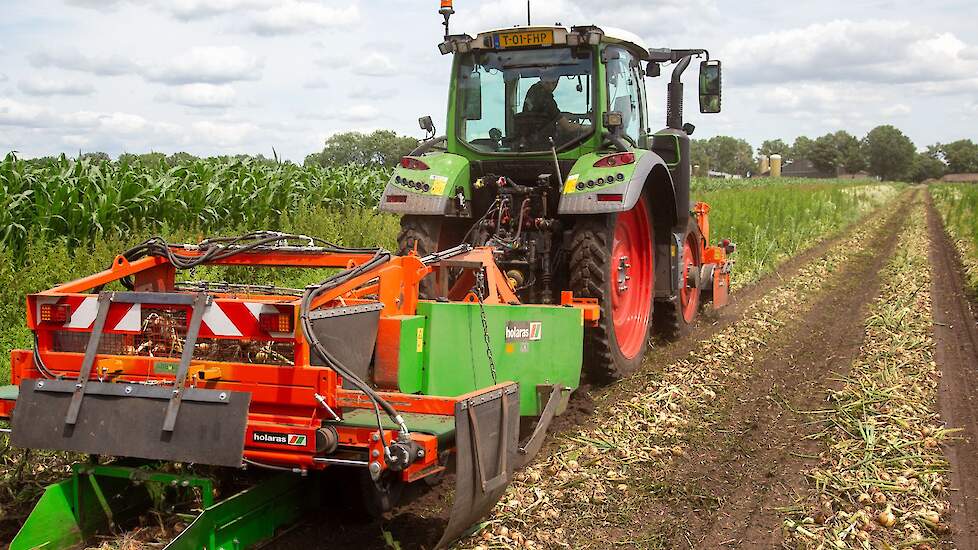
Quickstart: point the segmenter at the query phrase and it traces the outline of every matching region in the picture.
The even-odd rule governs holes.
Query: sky
[[[0,0],[0,151],[17,151],[24,157],[99,151],[111,154],[184,151],[203,156],[244,152],[301,161],[337,131],[386,129],[421,138],[417,118],[429,114],[443,130],[450,60],[436,51],[443,32],[435,0]],[[860,137],[877,124],[892,124],[902,129],[921,149],[936,142],[978,138],[978,3],[974,0],[769,2],[754,0],[532,0],[532,21],[539,24],[597,24],[627,29],[641,36],[651,47],[706,48],[723,63],[723,112],[712,116],[696,113],[695,69],[687,72],[686,119],[697,126],[694,138],[733,134],[758,146],[764,139],[819,135],[841,129]],[[468,33],[525,23],[525,0],[456,0],[451,31]],[[653,130],[664,125],[666,68],[662,77],[647,79]]]

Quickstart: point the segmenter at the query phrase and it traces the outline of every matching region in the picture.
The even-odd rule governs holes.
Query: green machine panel
[[[489,339],[498,382],[513,381],[520,384],[520,415],[534,416],[539,414],[545,404],[537,393],[537,385],[561,384],[574,390],[579,385],[582,365],[583,341],[583,311],[577,308],[535,305],[484,305]],[[421,377],[423,394],[455,396],[494,385],[487,352],[486,338],[478,303],[459,303],[421,302],[418,307],[418,314],[427,317],[427,328],[424,332],[424,356]]]

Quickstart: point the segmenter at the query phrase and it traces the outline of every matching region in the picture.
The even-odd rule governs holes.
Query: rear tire
[[[399,256],[405,256],[415,251],[421,257],[454,246],[459,243],[453,241],[454,231],[454,225],[440,217],[434,216],[404,215],[401,219],[401,229],[397,239]],[[424,299],[437,299],[437,287],[434,275],[428,275],[419,284],[419,298]]]
[[[683,265],[680,277],[683,285],[678,296],[672,301],[656,302],[654,313],[654,331],[657,336],[667,341],[676,341],[686,335],[694,324],[701,304],[702,292],[698,285],[698,274],[702,264],[701,252],[702,248],[702,238],[694,219],[690,219],[683,241]]]
[[[615,380],[640,365],[646,351],[651,321],[654,286],[654,242],[650,212],[644,197],[628,212],[578,218],[574,228],[570,248],[570,288],[576,296],[598,298],[601,310],[598,326],[585,328],[584,355],[584,371],[590,382],[602,384]]]

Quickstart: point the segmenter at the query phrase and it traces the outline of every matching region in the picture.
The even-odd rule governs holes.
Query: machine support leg
[[[175,376],[173,394],[169,402],[162,430],[171,433],[174,429],[177,417],[182,400],[184,386],[195,348],[197,338],[202,321],[203,313],[208,301],[207,294],[199,293],[194,297],[192,315],[185,340],[180,362]]]
[[[86,350],[73,395],[66,414],[65,423],[72,426],[76,424],[84,394],[85,388],[88,382],[96,357],[99,344],[104,328],[109,308],[112,302],[111,293],[104,292],[99,294],[98,301],[98,308],[96,317]]]

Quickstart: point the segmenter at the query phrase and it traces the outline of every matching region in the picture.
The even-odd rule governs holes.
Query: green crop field
[[[395,248],[398,218],[377,212],[375,206],[390,172],[379,168],[339,167],[335,168],[303,167],[294,164],[228,159],[195,160],[175,165],[65,158],[28,162],[9,154],[0,164],[0,199],[4,204],[0,232],[0,379],[8,378],[10,349],[30,346],[30,334],[24,325],[25,295],[105,268],[115,255],[150,236],[159,234],[172,242],[197,242],[204,236],[231,235],[259,229],[273,229],[319,237],[344,245]],[[900,185],[804,180],[699,180],[694,181],[694,199],[710,202],[713,239],[729,238],[738,244],[735,284],[744,285],[773,270],[778,263],[848,225],[897,194]],[[231,268],[207,268],[195,276],[238,282],[273,282],[298,287],[312,282],[321,275],[297,270],[253,270],[249,273]]]
[[[389,174],[383,169],[351,167],[322,168],[317,166],[306,168],[294,164],[232,159],[197,160],[171,167],[164,163],[149,165],[136,160],[113,162],[91,159],[74,160],[63,157],[55,160],[26,161],[9,154],[0,163],[0,245],[16,254],[23,254],[29,241],[63,240],[70,247],[89,244],[104,237],[123,237],[178,228],[210,233],[225,230],[229,227],[279,229],[289,216],[302,209],[324,207],[371,208],[375,206]]]
[[[959,184],[944,184],[931,187],[931,194],[934,199],[935,206],[943,218],[948,233],[953,237],[960,252],[970,284],[974,290],[978,293],[978,185],[966,183]]]

